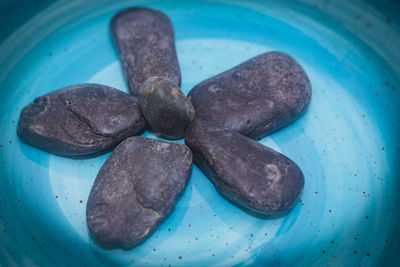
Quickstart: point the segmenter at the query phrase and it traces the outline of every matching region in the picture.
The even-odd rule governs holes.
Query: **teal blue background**
[[[400,82],[400,3],[396,1],[200,1],[0,1],[0,266],[100,266],[105,265],[164,266],[250,265],[259,266],[395,266],[399,264],[399,226]],[[197,83],[263,52],[279,50],[290,54],[300,62],[309,76],[313,90],[312,102],[306,114],[289,126],[259,141],[291,157],[303,170],[306,180],[305,188],[300,200],[287,216],[271,219],[256,218],[228,202],[218,194],[212,184],[195,165],[188,184],[172,213],[146,241],[132,250],[104,250],[96,246],[89,236],[85,220],[85,207],[93,180],[108,154],[86,159],[68,159],[49,154],[20,142],[16,135],[16,126],[21,109],[36,97],[58,88],[78,83],[93,82],[106,84],[128,92],[108,30],[109,20],[118,10],[135,5],[153,7],[164,12],[171,18],[175,31],[177,51],[182,73],[182,89],[186,94]],[[143,135],[156,138],[151,132]]]

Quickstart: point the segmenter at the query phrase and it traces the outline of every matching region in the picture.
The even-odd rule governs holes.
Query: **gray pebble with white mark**
[[[185,142],[192,150],[195,164],[202,169],[221,194],[233,202],[259,214],[268,215],[278,214],[293,206],[303,189],[304,185],[304,176],[299,167],[291,160],[285,156],[253,140],[234,131],[222,128],[212,123],[203,121],[197,121],[187,128],[185,135]]]

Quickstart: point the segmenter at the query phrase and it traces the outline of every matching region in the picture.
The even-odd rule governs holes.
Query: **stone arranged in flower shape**
[[[287,157],[251,139],[266,135],[287,125],[301,115],[307,107],[311,98],[311,88],[309,80],[300,64],[289,55],[279,52],[264,53],[237,66],[200,83],[191,90],[187,99],[180,90],[180,72],[176,54],[171,22],[165,14],[152,9],[135,7],[124,10],[115,15],[110,24],[111,35],[120,58],[130,95],[110,87],[96,84],[81,84],[64,88],[39,97],[22,110],[16,133],[24,142],[58,155],[69,156],[87,155],[104,151],[120,143],[107,159],[96,177],[88,200],[86,212],[87,225],[94,239],[107,247],[131,248],[146,239],[172,209],[178,194],[183,190],[191,171],[193,154],[195,162],[214,184],[219,192],[229,200],[246,209],[261,215],[276,215],[291,208],[303,190],[305,177],[299,167]],[[168,138],[176,139],[184,137],[187,145],[140,137],[130,137],[146,128],[146,120],[152,128]]]
[[[190,92],[188,97],[195,108],[198,119],[213,122],[218,125],[236,131],[251,138],[262,137],[287,125],[299,116],[307,107],[311,98],[311,87],[308,77],[298,62],[287,54],[279,52],[272,52],[259,55],[235,67],[208,79],[195,86]]]
[[[193,106],[179,89],[178,86],[171,81],[167,79],[159,77],[151,77],[143,83],[139,91],[138,97],[141,108],[145,118],[151,128],[160,133],[165,137],[172,139],[179,139],[184,137],[184,133],[186,129],[195,119],[195,111]]]
[[[181,77],[178,61],[175,48],[173,28],[170,20],[164,13],[148,8],[135,7],[121,11],[114,16],[110,24],[110,30],[112,39],[119,55],[125,78],[127,82],[130,93],[136,96],[141,85],[144,81],[152,76],[158,76],[167,78],[171,80],[180,87]]]
[[[89,229],[95,239],[101,242],[101,244],[116,247],[130,248],[145,239],[165,216],[171,211],[177,196],[183,189],[191,171],[192,161],[192,154],[189,148],[183,144],[166,142],[159,140],[141,137],[131,137],[123,142],[113,151],[100,170],[92,187],[87,205],[86,216]]]
[[[97,84],[80,84],[60,89],[39,97],[22,110],[17,128],[17,133],[20,139],[29,144],[52,153],[64,156],[82,156],[101,152],[113,147],[123,140],[143,130],[146,125],[145,120],[140,109],[137,98],[111,87]]]
[[[291,160],[285,156],[253,140],[234,131],[222,128],[212,123],[204,121],[197,121],[188,128],[185,137],[185,143],[192,149],[195,164],[200,167],[213,183],[219,192],[228,199],[241,206],[260,214],[271,215],[279,214],[293,206],[304,187],[304,175],[298,166]]]

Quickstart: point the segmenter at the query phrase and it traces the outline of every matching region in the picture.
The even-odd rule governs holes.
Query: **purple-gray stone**
[[[191,103],[179,89],[178,86],[168,79],[157,77],[151,77],[143,83],[139,91],[138,98],[142,111],[147,122],[152,129],[160,133],[165,137],[172,139],[176,139],[183,138],[186,129],[195,119],[195,110]]]
[[[124,74],[130,93],[136,96],[141,84],[147,79],[152,76],[158,76],[167,78],[171,80],[179,86],[181,82],[181,78],[179,66],[175,48],[173,28],[170,20],[166,15],[159,11],[147,8],[136,7],[124,10],[116,14],[112,19],[110,26],[111,36],[119,56]]]
[[[113,151],[100,170],[95,180],[88,199],[86,214],[88,227],[93,237],[103,246],[114,247],[131,248],[145,239],[156,227],[159,223],[171,210],[178,194],[182,191],[191,172],[192,154],[189,148],[185,144],[167,142],[159,140],[141,137],[131,137],[123,142]]]
[[[222,195],[236,204],[263,215],[276,215],[292,207],[301,193],[304,186],[304,176],[299,167],[291,160],[285,156],[235,131],[225,129],[205,121],[197,121],[187,128],[185,135],[185,142],[192,151],[195,164],[201,168]]]
[[[31,145],[55,154],[66,156],[82,156],[100,152],[113,147],[123,140],[145,129],[146,123],[139,106],[137,98],[114,88],[97,84],[79,84],[60,89],[39,97],[23,109],[18,122],[17,133],[21,140]]]
[[[259,55],[233,68],[204,81],[194,87],[187,96],[195,108],[197,119],[211,121],[218,125],[238,132],[252,138],[263,136],[289,124],[303,112],[309,104],[311,96],[311,87],[308,77],[298,62],[287,54],[279,52],[272,52]]]

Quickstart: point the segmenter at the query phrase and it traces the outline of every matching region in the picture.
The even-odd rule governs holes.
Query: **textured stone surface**
[[[192,150],[195,162],[204,172],[214,184],[219,192],[227,198],[234,202],[259,214],[274,215],[286,210],[292,206],[302,191],[304,184],[304,177],[298,166],[291,160],[285,156],[257,142],[234,131],[224,129],[209,122],[197,121],[187,128],[185,135],[185,142]]]
[[[78,156],[96,153],[114,146],[124,139],[130,137],[143,129],[146,125],[145,120],[141,112],[137,98],[113,88],[96,84],[80,84],[57,90],[37,98],[22,110],[18,124],[17,133],[21,140],[31,145],[55,154],[66,156]]]
[[[193,106],[187,99],[183,93],[179,90],[178,86],[168,79],[157,77],[151,77],[143,83],[139,91],[138,97],[141,108],[145,118],[151,128],[168,138],[175,139],[183,138],[185,130],[195,119],[195,111]]]
[[[192,153],[186,145],[178,143],[170,143],[158,140],[141,137],[131,137],[123,142],[114,150],[97,175],[88,200],[86,213],[88,227],[94,238],[104,245],[129,248],[137,244],[146,238],[163,218],[167,215],[173,206],[177,196],[183,189],[190,174],[192,161]]]
[[[131,94],[137,95],[140,85],[147,79],[152,76],[167,77],[179,86],[181,81],[180,71],[175,48],[174,37],[172,25],[168,17],[164,14],[156,10],[145,8],[129,8],[118,13],[114,16],[110,24],[110,30],[113,41],[119,55],[122,66],[129,90]]]
[[[311,89],[309,80],[301,66],[289,55],[278,52],[272,52],[259,55],[229,70],[204,81],[193,88],[188,96],[196,110],[196,116],[201,120],[211,121],[219,125],[239,132],[252,138],[268,134],[286,125],[301,114],[309,103],[311,96]]]

